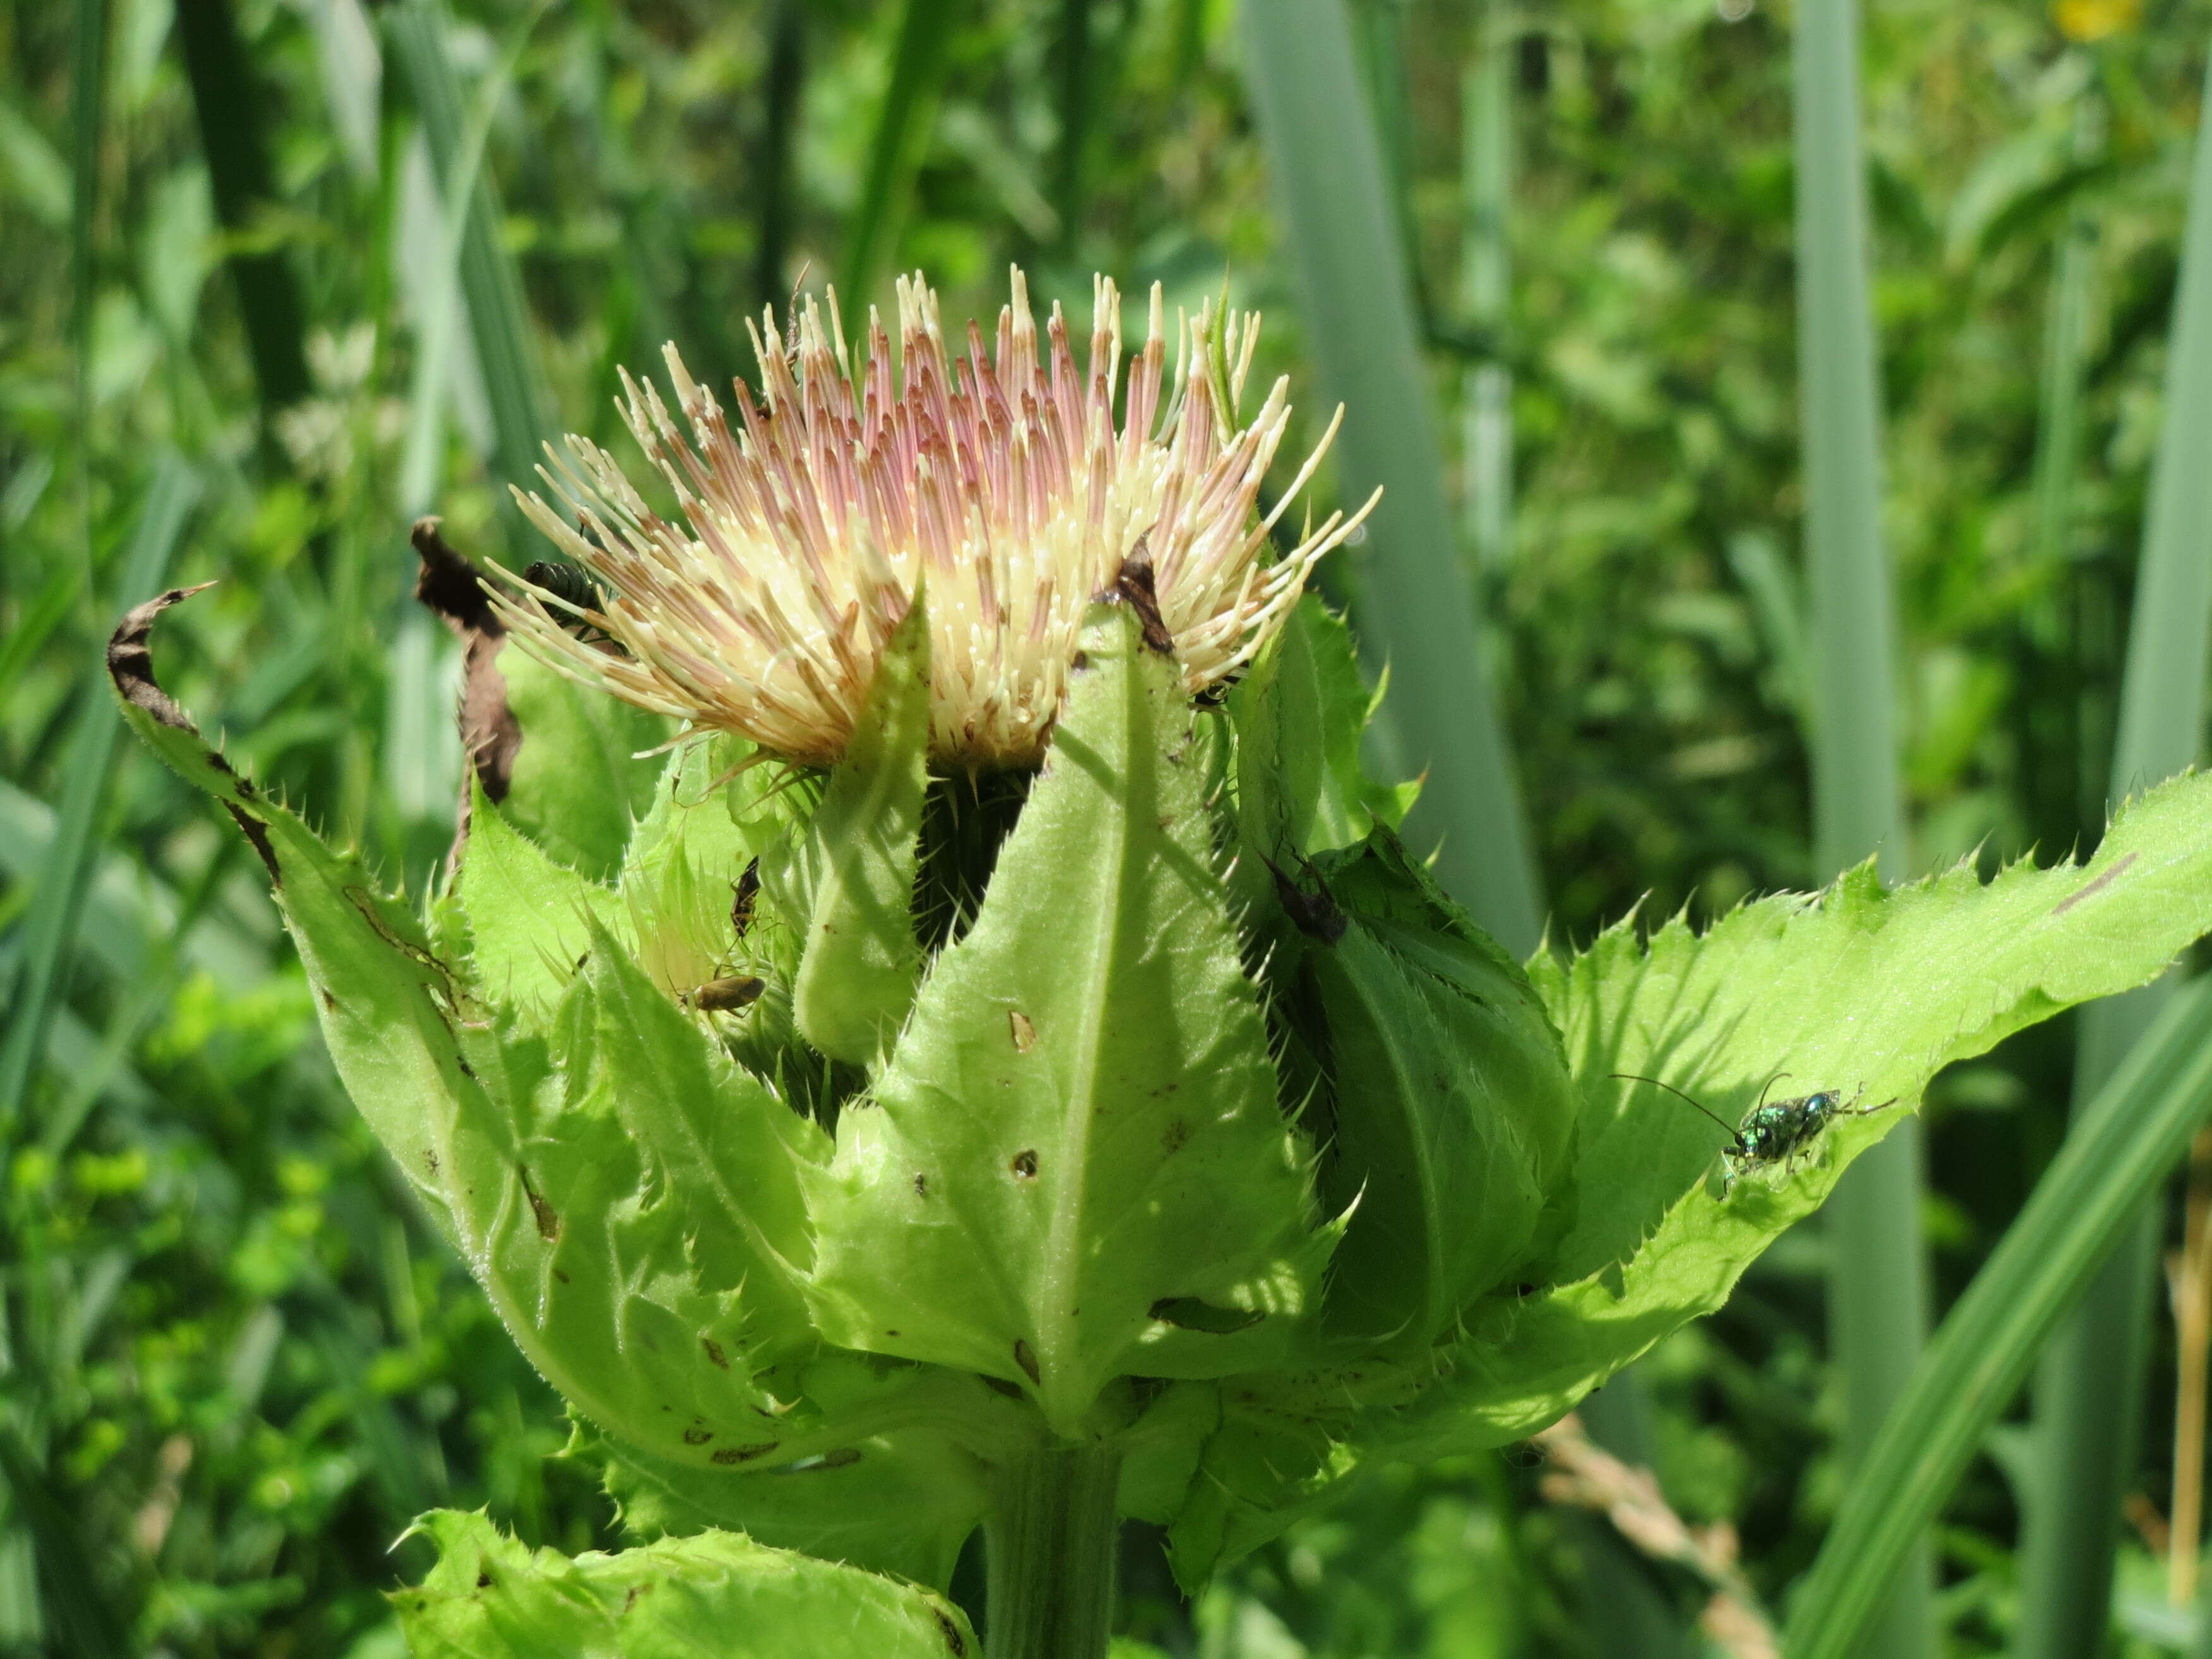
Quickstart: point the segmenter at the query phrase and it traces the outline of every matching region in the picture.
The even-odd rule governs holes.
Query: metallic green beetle
[[[1616,1079],[1644,1082],[1668,1091],[1708,1116],[1729,1134],[1731,1144],[1723,1152],[1723,1197],[1745,1173],[1783,1164],[1786,1174],[1794,1174],[1796,1158],[1809,1148],[1832,1120],[1839,1117],[1872,1115],[1898,1103],[1895,1098],[1869,1108],[1856,1104],[1864,1089],[1846,1105],[1839,1091],[1829,1090],[1768,1103],[1765,1091],[1789,1074],[1784,1073],[1769,1079],[1759,1103],[1740,1127],[1734,1127],[1686,1093],[1658,1079],[1623,1073],[1609,1074]]]

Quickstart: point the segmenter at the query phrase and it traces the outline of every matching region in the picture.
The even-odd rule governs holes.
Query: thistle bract
[[[478,574],[425,527],[423,592],[467,639],[468,806],[449,879],[418,915],[232,770],[155,682],[146,641],[168,593],[125,619],[109,662],[133,724],[251,836],[276,886],[345,1085],[533,1361],[570,1402],[632,1529],[647,1537],[719,1528],[940,1586],[978,1523],[1005,1532],[1057,1456],[1102,1510],[1164,1522],[1187,1584],[1273,1532],[1369,1458],[1491,1444],[1534,1431],[1681,1322],[1717,1305],[1755,1254],[1820,1200],[1896,1112],[1837,1113],[1791,1161],[1713,1192],[1713,1126],[1613,1073],[1657,1079],[1739,1121],[1776,1070],[1844,1098],[1914,1104],[1934,1071],[2067,1004],[2140,983],[2212,922],[2212,820],[2203,779],[2167,785],[2119,817],[2087,866],[1948,874],[1893,892],[1862,870],[1825,895],[1747,905],[1706,932],[1613,930],[1571,960],[1515,963],[1431,881],[1392,829],[1404,797],[1363,780],[1356,757],[1370,706],[1343,623],[1296,586],[1327,533],[1269,564],[1250,507],[1282,410],[1215,451],[1190,434],[1224,376],[1187,371],[1178,434],[1156,454],[1157,331],[1118,438],[1100,382],[1024,372],[1018,309],[1001,326],[1000,389],[973,368],[961,413],[934,351],[935,317],[910,291],[904,401],[872,355],[859,394],[818,390],[831,346],[802,321],[799,382],[768,352],[771,414],[731,437],[695,387],[682,397],[703,433],[681,532],[595,459],[581,545],[615,595],[589,614]],[[672,1551],[722,1587],[781,1557]],[[927,474],[945,493],[925,514],[892,488]],[[806,517],[836,494],[866,510],[831,529]]]

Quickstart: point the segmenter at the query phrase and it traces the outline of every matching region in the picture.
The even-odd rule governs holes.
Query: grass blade
[[[31,1540],[36,1558],[43,1609],[50,1617],[48,1652],[57,1659],[122,1659],[132,1650],[126,1633],[110,1601],[101,1593],[91,1556],[70,1508],[49,1486],[41,1470],[26,1451],[13,1425],[0,1420],[0,1478]]]
[[[1877,372],[1869,289],[1865,167],[1861,144],[1856,0],[1807,0],[1797,11],[1793,55],[1800,363],[1808,576],[1816,652],[1812,721],[1815,857],[1823,873],[1837,872],[1875,853],[1891,877],[1903,873],[1905,851],[1893,703],[1893,611],[1882,538]],[[1926,1332],[1927,1294],[1919,1224],[1921,1149],[1917,1120],[1905,1124],[1851,1170],[1832,1199],[1831,1346],[1844,1376],[1845,1460],[1858,1462],[1906,1383]],[[1877,1639],[1863,1650],[1896,1659],[1927,1651],[1931,1627],[1932,1571],[1924,1555],[1898,1583]]]
[[[99,204],[100,137],[103,126],[108,9],[105,0],[76,0],[73,42],[71,100],[71,260],[72,336],[82,351],[88,330],[96,284],[93,265]]]
[[[542,443],[550,434],[549,397],[544,388],[519,273],[500,236],[501,215],[488,171],[477,167],[472,182],[464,177],[469,141],[466,103],[445,49],[446,15],[437,0],[406,0],[386,12],[387,38],[428,143],[441,191],[451,200],[463,189],[468,205],[458,257],[460,283],[493,417],[495,471],[505,480],[526,486],[533,480]]]
[[[797,216],[793,173],[806,66],[805,0],[775,0],[767,76],[767,101],[757,143],[753,170],[758,196],[755,289],[755,307],[782,306],[787,301],[788,262]]]
[[[1881,1593],[2026,1378],[2038,1349],[2179,1158],[2212,1106],[2212,981],[2201,981],[2178,994],[2087,1107],[2024,1208],[1929,1346],[1903,1398],[1857,1473],[1834,1525],[1794,1601],[1782,1647],[1794,1659],[1844,1659],[1876,1614]]]
[[[2056,1659],[2101,1648],[2109,1618],[2113,1545],[2120,1504],[2134,1479],[2161,1227],[2155,1207],[2122,1244],[2053,1349],[2038,1385],[2034,1483],[2021,1548],[2022,1620],[2019,1651],[2028,1659]],[[2212,615],[2212,474],[2202,463],[2212,442],[2212,148],[2200,126],[2195,153],[2165,386],[2165,421],[2154,464],[2116,738],[2112,792],[2116,797],[2183,769],[2197,759]],[[2084,1102],[2101,1086],[2132,1038],[2176,992],[2170,981],[2083,1011],[2075,1084],[2076,1136],[2086,1122]]]
[[[1081,230],[1085,156],[1090,137],[1093,84],[1093,0],[1060,0],[1054,50],[1059,125],[1052,165],[1052,203],[1059,219],[1059,244],[1064,253],[1078,246]]]
[[[1462,194],[1465,219],[1462,260],[1462,302],[1466,319],[1486,340],[1501,338],[1510,312],[1510,221],[1513,173],[1513,76],[1508,13],[1494,2],[1478,13],[1474,51],[1462,73]],[[1462,398],[1462,520],[1478,569],[1490,574],[1503,571],[1510,556],[1513,475],[1512,375],[1505,363],[1495,361],[1474,364],[1463,372]]]
[[[100,849],[94,832],[123,723],[106,690],[105,668],[96,661],[88,665],[78,694],[81,708],[70,744],[57,828],[23,923],[21,973],[0,1048],[0,1144],[10,1139],[46,1049],[50,1019]],[[201,489],[199,477],[180,458],[165,456],[148,491],[113,610],[149,596],[161,586],[186,520]]]
[[[927,143],[960,11],[957,0],[905,0],[894,48],[891,74],[873,132],[860,206],[851,227],[840,287],[848,327],[865,328],[870,296],[892,249]]]
[[[256,90],[251,62],[227,0],[176,0],[175,21],[219,221],[235,243],[253,233],[256,221],[274,201],[273,173],[259,117],[268,100]],[[305,353],[306,311],[295,276],[282,248],[234,246],[225,258],[238,295],[240,317],[262,404],[264,428],[274,414],[306,397],[312,387]]]
[[[1437,876],[1516,955],[1535,949],[1542,913],[1518,789],[1486,675],[1471,588],[1461,561],[1433,426],[1413,301],[1381,149],[1361,82],[1343,0],[1281,0],[1267,7],[1248,3],[1240,10],[1246,70],[1315,356],[1327,394],[1348,406],[1335,453],[1346,498],[1357,501],[1378,484],[1385,489],[1363,550],[1358,611],[1371,653],[1389,661],[1393,690],[1383,708],[1408,762],[1429,775],[1413,831],[1442,840]]]

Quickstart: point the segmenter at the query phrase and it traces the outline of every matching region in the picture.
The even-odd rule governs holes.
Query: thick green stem
[[[987,1527],[986,1659],[1103,1659],[1108,1649],[1115,1601],[1117,1520],[1115,1502],[1121,1460],[1118,1454],[1091,1449],[1047,1449],[1001,1466],[994,1482],[994,1514]]]

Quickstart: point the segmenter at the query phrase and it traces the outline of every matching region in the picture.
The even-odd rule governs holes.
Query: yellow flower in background
[[[2069,40],[2080,43],[2091,43],[2135,27],[2140,19],[2142,0],[2052,0],[2051,15],[2057,27]]]
[[[1335,423],[1264,520],[1255,506],[1291,414],[1282,380],[1245,427],[1235,412],[1258,335],[1256,315],[1208,312],[1177,327],[1176,365],[1170,377],[1160,289],[1152,292],[1149,334],[1121,390],[1120,296],[1110,280],[1097,278],[1087,366],[1079,368],[1056,305],[1041,354],[1019,270],[990,350],[971,321],[963,356],[947,351],[936,295],[918,276],[899,282],[899,360],[872,313],[866,357],[848,358],[833,293],[826,323],[813,301],[781,332],[771,313],[753,338],[762,370],[762,406],[738,383],[738,429],[669,347],[665,359],[690,441],[654,389],[624,378],[626,422],[680,505],[680,524],[653,512],[610,454],[577,436],[542,474],[561,506],[530,495],[524,511],[602,586],[597,607],[505,574],[493,601],[524,649],[561,672],[699,727],[731,731],[788,760],[826,765],[844,751],[887,642],[918,589],[926,594],[931,643],[932,760],[969,769],[1036,764],[1063,705],[1085,610],[1131,565],[1148,570],[1164,630],[1194,694],[1235,675],[1264,645],[1297,600],[1312,566],[1366,514],[1334,514],[1274,559],[1268,534],[1314,471]]]

